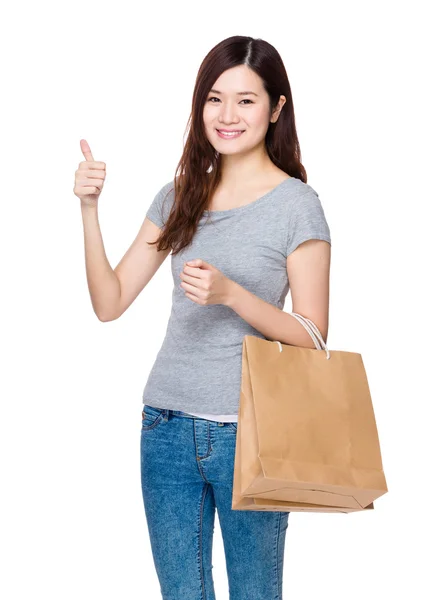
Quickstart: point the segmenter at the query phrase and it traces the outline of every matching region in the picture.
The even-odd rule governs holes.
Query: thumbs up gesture
[[[81,150],[86,160],[79,163],[79,167],[75,173],[75,177],[74,194],[81,200],[82,204],[90,206],[95,206],[101,193],[106,175],[106,163],[94,160],[90,148],[86,140],[82,139],[80,142]]]

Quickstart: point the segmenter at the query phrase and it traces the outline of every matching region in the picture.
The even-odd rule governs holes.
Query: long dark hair
[[[276,49],[263,39],[246,36],[232,36],[218,43],[205,57],[199,69],[193,93],[191,113],[186,128],[189,132],[185,143],[184,150],[175,172],[174,183],[174,201],[164,228],[156,241],[147,244],[157,244],[157,250],[172,249],[172,254],[176,254],[191,243],[201,217],[221,178],[220,156],[207,139],[203,119],[203,110],[210,90],[217,79],[224,71],[239,65],[246,65],[262,78],[264,87],[270,98],[269,118],[277,104],[282,93],[286,100],[276,123],[270,123],[265,138],[265,143],[268,154],[273,163],[290,176],[295,177],[306,183],[306,172],[301,162],[301,153],[296,129],[293,103],[290,85],[282,59]]]

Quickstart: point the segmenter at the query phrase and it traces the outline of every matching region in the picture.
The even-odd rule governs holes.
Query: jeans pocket
[[[238,423],[236,422],[228,422],[227,424],[235,431],[237,431],[237,427]]]
[[[142,412],[142,430],[150,430],[154,428],[159,425],[163,418],[163,412],[161,409],[144,404]]]

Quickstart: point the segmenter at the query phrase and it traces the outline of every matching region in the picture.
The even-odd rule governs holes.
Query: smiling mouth
[[[223,139],[232,139],[237,138],[245,131],[243,130],[228,131],[226,132],[222,131],[216,128],[217,134]]]

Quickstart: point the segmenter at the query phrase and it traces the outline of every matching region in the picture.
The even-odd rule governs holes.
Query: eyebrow
[[[258,97],[258,96],[259,95],[252,91],[244,91],[240,92],[237,92],[237,95],[254,95]],[[222,92],[214,89],[209,90],[211,91],[209,92],[214,93],[221,95],[222,95]]]

